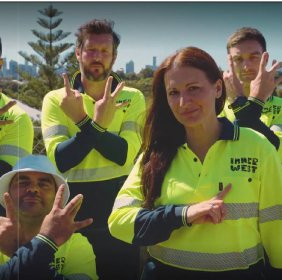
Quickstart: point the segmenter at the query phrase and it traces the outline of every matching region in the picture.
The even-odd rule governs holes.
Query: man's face
[[[35,217],[41,217],[43,218],[51,211],[55,196],[56,192],[56,185],[53,176],[49,174],[40,172],[21,172],[16,174],[11,181],[9,191],[12,199],[14,203],[17,207],[19,211],[19,215]]]
[[[262,46],[255,40],[249,40],[238,44],[235,46],[230,48],[229,52],[232,57],[234,65],[235,72],[239,80],[244,83],[249,83],[254,80],[257,75],[263,50]]]
[[[108,34],[89,34],[85,40],[81,48],[76,50],[76,56],[80,65],[81,72],[85,75],[86,78],[91,81],[101,81],[106,79],[109,75],[112,69],[115,59],[113,52],[113,39],[112,35]]]

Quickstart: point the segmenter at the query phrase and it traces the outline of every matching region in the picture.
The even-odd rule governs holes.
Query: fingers
[[[68,96],[72,94],[70,93],[72,93],[70,84],[69,79],[66,73],[64,73],[62,74],[64,82],[64,86],[66,90],[66,95]]]
[[[75,227],[75,231],[79,230],[88,226],[93,223],[93,219],[91,218],[87,218],[89,219],[86,219],[82,221],[75,222],[74,227]]]
[[[7,193],[4,193],[4,200],[6,208],[6,217],[9,218],[12,222],[16,222],[17,221],[16,214],[16,210],[13,203],[11,198],[9,194],[9,193],[5,192]]]
[[[228,60],[228,65],[229,71],[233,76],[234,72],[234,66],[232,57],[229,53],[227,58]]]
[[[232,187],[232,184],[228,184],[223,190],[216,195],[216,199],[218,199],[223,200],[225,197],[230,191]]]
[[[83,199],[83,195],[81,194],[76,195],[67,205],[66,205],[64,209],[65,209],[65,212],[71,214],[75,213],[76,214],[79,209],[81,204]],[[77,207],[78,209],[76,209]]]
[[[53,209],[56,208],[62,208],[63,206],[63,200],[65,187],[62,183],[62,185],[60,185],[57,191],[53,205]]]
[[[16,101],[14,100],[12,100],[10,101],[0,109],[0,113],[1,115],[8,111],[10,108],[16,104]]]
[[[265,70],[269,56],[270,55],[266,52],[265,51],[262,55],[260,62],[259,71],[259,73],[263,73]]]
[[[113,78],[112,76],[109,76],[106,83],[104,94],[104,98],[106,99],[110,96],[111,92],[111,90]]]
[[[119,92],[123,89],[125,82],[124,81],[120,83],[119,83],[116,88],[114,92],[113,92],[111,96],[114,98],[116,98]]]
[[[125,82],[122,82],[118,84],[114,92],[112,94],[111,91],[113,78],[114,77],[110,76],[109,77],[107,80],[105,88],[104,97],[105,98],[107,99],[108,98],[111,96],[112,98],[116,98],[117,97],[119,92],[121,91],[124,86]]]

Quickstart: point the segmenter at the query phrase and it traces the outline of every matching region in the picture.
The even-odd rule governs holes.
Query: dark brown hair
[[[248,27],[242,27],[234,32],[228,39],[227,44],[227,52],[229,53],[230,48],[234,47],[238,44],[248,40],[253,40],[258,42],[261,46],[264,53],[266,50],[266,41],[264,37],[260,31],[254,28]]]
[[[210,82],[214,84],[220,79],[222,82],[222,94],[220,98],[216,99],[215,110],[217,115],[221,112],[224,106],[226,94],[221,72],[213,59],[209,54],[198,48],[194,47],[188,47],[178,51],[173,55],[164,60],[164,61],[155,72],[153,80],[152,99],[148,111],[145,123],[145,127],[143,135],[143,143],[142,145],[143,157],[141,161],[141,182],[143,194],[145,199],[143,206],[150,209],[154,208],[154,201],[160,196],[162,183],[166,173],[171,163],[177,152],[179,146],[186,142],[184,126],[178,122],[174,116],[168,104],[164,79],[165,73],[175,65],[180,66],[190,66],[202,70]]]
[[[78,30],[75,35],[77,37],[76,46],[77,48],[81,48],[83,46],[86,35],[91,34],[111,34],[113,38],[113,45],[114,55],[118,54],[117,53],[117,49],[120,43],[120,36],[113,30],[114,26],[114,22],[113,21],[109,21],[105,19],[100,20],[96,19],[94,19],[80,26]]]

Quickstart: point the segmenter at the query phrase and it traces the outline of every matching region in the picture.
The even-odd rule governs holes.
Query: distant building
[[[154,72],[156,70],[158,66],[157,67],[156,61],[157,63],[157,59],[156,56],[153,56],[153,64],[151,65],[146,65],[145,68],[149,68],[153,70]]]
[[[127,64],[126,62],[126,74],[133,73],[134,73],[134,63],[131,59]]]
[[[2,68],[2,70],[0,70],[1,76],[7,78],[11,78],[17,80],[20,78],[19,71],[23,71],[34,77],[35,76],[37,76],[37,66],[35,65],[28,65],[30,64],[26,61],[25,60],[25,64],[17,64],[19,63],[13,60],[10,60],[9,65],[9,69],[7,66],[7,62],[6,58],[3,58],[4,62]]]
[[[14,61],[15,60],[10,60],[9,67],[10,76],[15,79],[19,79],[18,69],[19,70],[18,62]]]

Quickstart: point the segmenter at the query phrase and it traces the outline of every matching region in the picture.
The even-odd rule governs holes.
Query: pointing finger
[[[232,185],[230,184],[228,184],[222,191],[217,194],[216,198],[219,199],[223,200],[227,194],[228,194],[231,189]]]

